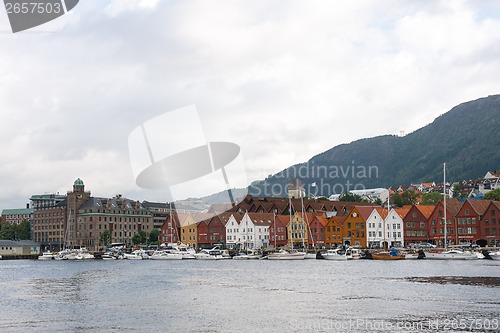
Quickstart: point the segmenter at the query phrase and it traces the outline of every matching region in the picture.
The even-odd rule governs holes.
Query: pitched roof
[[[462,202],[457,199],[453,198],[451,198],[449,199],[446,200],[447,207],[446,205],[446,210],[451,213],[452,216],[456,216],[460,210],[463,204]],[[441,200],[440,203],[443,204],[443,200]]]
[[[19,209],[4,209],[2,212],[2,216],[11,215],[23,215],[32,214],[34,211],[34,209],[30,208],[23,208]]]
[[[477,214],[483,216],[491,202],[491,200],[475,200],[467,199],[467,200],[471,205],[476,212]]]
[[[427,220],[431,215],[435,208],[435,206],[429,205],[416,205],[414,206]]]
[[[248,213],[249,218],[251,219],[254,224],[254,225],[263,226],[270,226],[273,222],[274,224],[274,219],[275,215],[271,213]]]
[[[401,208],[394,208],[394,211],[402,218],[400,219],[404,219],[410,210],[411,208],[411,206],[405,206]]]
[[[371,214],[373,210],[377,208],[377,206],[357,206],[357,205],[355,206],[358,211],[363,219],[366,221],[369,217]]]

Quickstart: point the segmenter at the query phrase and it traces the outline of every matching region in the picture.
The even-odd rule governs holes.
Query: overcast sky
[[[302,162],[336,145],[379,135],[409,133],[425,125],[457,104],[500,92],[500,1],[270,1],[236,1],[82,0],[69,14],[29,31],[13,34],[4,8],[0,8],[0,144],[2,160],[0,167],[0,209],[24,207],[31,195],[68,191],[79,176],[94,196],[112,196],[118,193],[137,200],[167,201],[165,191],[144,190],[136,185],[129,161],[128,135],[142,123],[167,111],[195,104],[208,141],[232,141],[241,147],[249,181],[263,178],[290,165]]]

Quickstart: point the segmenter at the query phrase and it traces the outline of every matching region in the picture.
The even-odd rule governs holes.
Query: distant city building
[[[36,195],[32,195],[30,198],[31,206],[36,212],[36,210],[45,209],[52,209],[52,208],[66,199],[66,195],[54,194],[40,194]]]
[[[2,223],[17,224],[18,226],[21,222],[26,221],[31,221],[33,213],[34,210],[30,208],[23,208],[19,209],[3,209],[1,219]]]
[[[153,216],[149,210],[143,207],[140,202],[131,200],[118,195],[113,198],[106,198],[92,197],[90,192],[86,192],[83,181],[78,178],[73,185],[73,191],[67,191],[66,200],[61,201],[52,206],[45,206],[41,209],[35,211],[32,225],[34,241],[39,242],[42,247],[53,249],[65,247],[79,247],[84,246],[94,250],[102,248],[113,242],[121,242],[131,246],[133,236],[142,230],[149,234],[153,229]],[[103,234],[107,229],[111,239],[102,240]]]

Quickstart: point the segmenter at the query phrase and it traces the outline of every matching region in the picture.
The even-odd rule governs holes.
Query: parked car
[[[416,247],[419,248],[436,248],[436,245],[429,243],[419,243],[421,244],[417,244]]]

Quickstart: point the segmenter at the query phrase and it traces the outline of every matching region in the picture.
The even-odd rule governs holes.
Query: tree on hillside
[[[360,196],[356,194],[354,194],[350,192],[343,192],[339,197],[339,201],[354,202],[365,202],[367,201]]]
[[[467,197],[467,195],[466,193],[462,193],[463,185],[460,183],[458,183],[453,185],[453,191],[452,189],[453,194],[453,198],[459,199],[459,200]]]
[[[489,192],[484,195],[484,199],[489,200],[500,201],[500,188],[498,188]]]
[[[401,193],[394,193],[391,197],[393,202],[396,207],[402,207],[406,205],[412,205],[417,203],[417,197],[418,197],[416,193],[412,191],[405,191]]]
[[[422,195],[422,199],[421,204],[424,205],[436,205],[441,199],[442,201],[443,196],[441,193],[437,192],[429,192],[431,193],[426,193]]]

